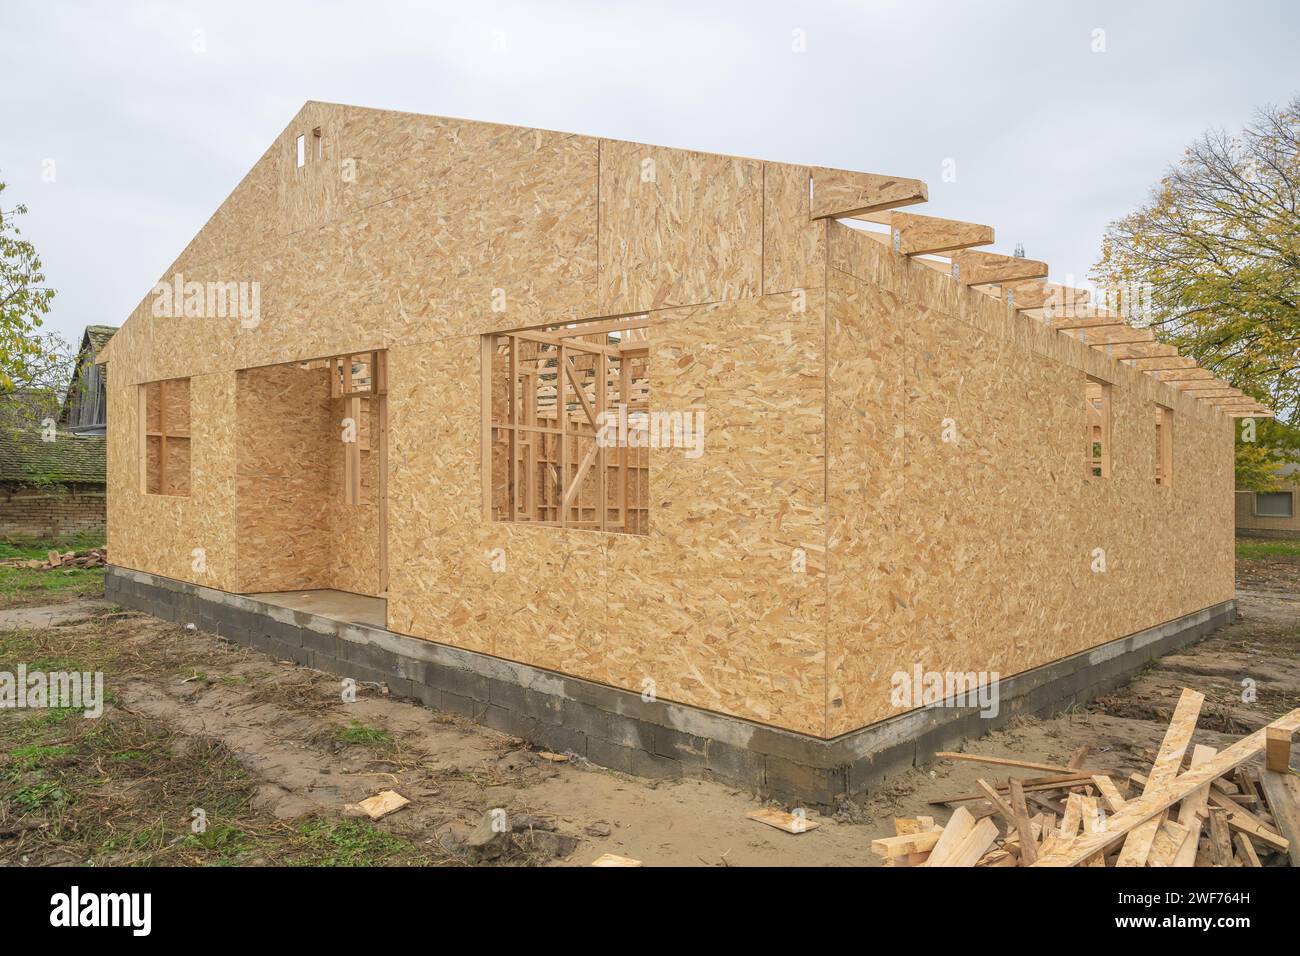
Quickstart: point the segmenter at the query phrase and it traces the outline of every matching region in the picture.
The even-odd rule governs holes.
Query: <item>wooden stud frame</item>
[[[1112,386],[1108,383],[1086,375],[1085,379],[1086,403],[1087,408],[1085,442],[1085,476],[1090,479],[1108,479],[1111,475],[1112,428],[1111,423],[1113,403]]]
[[[190,469],[192,460],[190,452],[190,435],[188,431],[183,433],[172,428],[179,415],[168,416],[168,404],[172,401],[180,401],[180,385],[184,383],[183,398],[187,408],[183,417],[187,428],[190,420],[189,403],[190,399],[189,378],[157,381],[138,385],[140,434],[139,451],[139,472],[141,492],[147,494],[185,496],[190,494]],[[186,473],[183,484],[184,491],[168,491],[168,455],[169,439],[175,448],[177,442],[183,442],[186,450],[185,461]],[[150,491],[149,460],[149,441],[152,437],[158,439],[157,491]],[[149,389],[157,385],[158,426],[156,430],[149,430]]]
[[[1156,405],[1156,458],[1155,483],[1163,487],[1171,487],[1173,479],[1173,410],[1165,406]]]
[[[649,320],[640,316],[560,327],[487,334],[481,337],[481,469],[483,518],[488,521],[509,521],[621,533],[648,533],[649,448],[598,442],[599,425],[607,414],[630,427],[629,416],[648,411]]]

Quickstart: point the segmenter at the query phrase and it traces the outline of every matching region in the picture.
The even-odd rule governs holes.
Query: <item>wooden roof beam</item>
[[[1178,351],[1174,346],[1151,342],[1141,342],[1130,344],[1120,344],[1109,347],[1108,354],[1115,359],[1147,358],[1160,357],[1173,357],[1178,355]]]
[[[1053,316],[1051,320],[1052,327],[1060,331],[1080,330],[1128,325],[1120,315],[1098,315],[1090,313],[1086,315],[1077,315],[1073,314],[1065,315],[1058,314]]]
[[[810,219],[858,217],[862,213],[887,210],[928,201],[928,188],[923,181],[875,174],[820,168],[811,171]]]
[[[1049,270],[1047,263],[1035,260],[971,250],[963,250],[952,254],[952,274],[966,285],[1002,284],[1046,277]]]
[[[1041,309],[1048,305],[1053,305],[1054,311],[1081,306],[1088,301],[1090,293],[1086,290],[1063,286],[1055,283],[1029,281],[1003,284],[1003,296],[1013,308],[1024,310]]]
[[[1149,373],[1159,381],[1169,384],[1184,382],[1214,379],[1213,373],[1206,369],[1194,366],[1168,370],[1154,370]]]
[[[1212,389],[1231,388],[1232,386],[1228,383],[1213,377],[1206,379],[1201,379],[1177,384],[1174,386],[1177,390],[1187,392],[1195,392],[1207,389]]]
[[[1183,356],[1172,356],[1174,357],[1138,358],[1129,360],[1129,364],[1137,370],[1150,373],[1165,370],[1182,370],[1199,368],[1197,361],[1191,357]]]
[[[1081,343],[1093,346],[1099,346],[1151,342],[1155,340],[1154,334],[1148,330],[1135,328],[1122,324],[1113,326],[1103,326],[1062,331],[1062,333],[1078,339]]]
[[[907,256],[941,253],[972,247],[993,244],[995,231],[989,226],[908,213],[893,213],[889,216],[894,251]]]

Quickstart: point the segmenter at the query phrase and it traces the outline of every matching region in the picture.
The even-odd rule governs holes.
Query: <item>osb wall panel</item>
[[[195,376],[191,379],[190,484],[188,496],[148,494],[142,492],[139,457],[142,434],[137,386],[110,377],[108,388],[109,411],[108,474],[108,543],[114,564],[211,587],[234,591],[237,587],[238,565],[235,543],[235,488],[231,466],[235,453],[235,393],[233,372]]]
[[[241,324],[240,318],[154,317],[152,293],[142,301],[106,352],[120,381],[138,382],[220,369],[245,368],[474,331],[567,321],[595,313],[598,141],[568,134],[309,103],[162,278],[169,283],[179,272],[187,282],[259,282],[260,321]],[[295,167],[294,137],[322,127],[326,158]],[[353,161],[354,179],[326,189],[323,184],[341,176],[334,157]]]
[[[763,276],[763,293],[769,294],[823,286],[826,275],[826,240],[827,220],[810,220],[810,168],[776,163],[764,163]]]
[[[896,671],[987,672],[1014,674],[1230,598],[1233,592],[1230,493],[1232,482],[1231,423],[1140,374],[890,251],[839,226],[832,228],[832,262],[848,264],[862,279],[831,272],[831,436],[840,413],[850,422],[860,405],[875,441],[832,441],[829,475],[830,527],[829,734],[840,733],[891,716],[891,677]],[[1084,372],[1113,382],[1112,478],[1090,480],[1084,476]],[[1175,408],[1174,477],[1172,488],[1155,485],[1154,402]],[[889,394],[860,394],[867,375],[880,377]],[[1092,572],[1093,548],[1105,549],[1107,572]],[[877,502],[860,511],[868,479],[878,488]],[[878,470],[902,457],[901,482]],[[945,419],[956,427],[957,442],[944,441]]]
[[[239,591],[295,590],[332,587],[332,551],[338,546],[330,532],[330,469],[340,446],[331,428],[333,417],[325,368],[305,369],[295,366],[274,366],[237,372],[236,400],[238,423],[236,446],[237,529],[240,564]]]
[[[355,593],[377,596],[382,593],[380,576],[379,462],[380,458],[379,429],[380,404],[377,398],[359,401],[362,420],[357,423],[360,452],[360,477],[361,495],[358,504],[348,504],[345,492],[345,456],[338,430],[346,413],[344,398],[334,399],[333,429],[328,469],[329,486],[326,496],[328,508],[330,587]]]
[[[763,164],[758,161],[602,139],[600,149],[599,304],[604,314],[638,312],[760,295],[762,291],[763,237]]]
[[[390,628],[640,691],[651,681],[657,696],[817,734],[824,726],[824,300],[814,290],[805,313],[792,314],[789,295],[656,314],[651,336],[651,403],[659,411],[705,411],[705,451],[700,458],[687,458],[682,449],[655,449],[650,456],[650,534],[630,536],[482,521],[479,467],[478,338],[464,337],[390,351]],[[491,570],[495,554],[505,557],[505,571]]]
[[[603,536],[587,532],[486,523],[482,520],[480,474],[479,337],[463,336],[389,350],[389,626],[394,630],[487,653],[519,657],[572,673],[590,673],[604,653],[594,640],[603,612]],[[504,556],[506,571],[492,571],[498,548]]]

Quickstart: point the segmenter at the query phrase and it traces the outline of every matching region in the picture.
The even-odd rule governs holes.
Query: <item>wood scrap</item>
[[[70,550],[62,553],[56,550],[48,550],[45,561],[22,558],[11,559],[0,562],[0,566],[25,568],[32,570],[46,570],[101,567],[108,562],[107,547],[74,551]]]
[[[1269,742],[1289,740],[1300,725],[1300,708],[1221,749],[1191,743],[1204,696],[1184,689],[1149,773],[1131,773],[1127,780],[1108,772],[1079,768],[1091,749],[1078,747],[1067,766],[1018,759],[946,753],[939,756],[1045,772],[1046,776],[977,781],[978,790],[929,802],[956,806],[946,825],[936,826],[931,818],[895,820],[895,836],[873,841],[872,850],[890,866],[1049,866],[1256,867],[1300,864],[1294,855],[1300,842],[1300,773],[1271,771],[1260,764]],[[1031,801],[1046,811],[1029,816]],[[1281,743],[1274,743],[1274,762],[1279,758]]]
[[[819,827],[819,823],[807,819],[803,812],[790,812],[782,811],[771,808],[764,808],[748,814],[748,818],[791,834],[800,834]]]

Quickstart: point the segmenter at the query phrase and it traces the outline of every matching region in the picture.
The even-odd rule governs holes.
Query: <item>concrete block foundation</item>
[[[887,778],[928,762],[935,751],[956,748],[1024,714],[1044,716],[1086,703],[1126,682],[1151,660],[1185,646],[1234,619],[1234,601],[1222,603],[1000,681],[997,716],[983,717],[975,707],[927,706],[831,739],[821,739],[667,701],[646,702],[636,693],[374,627],[343,622],[248,597],[123,568],[109,567],[104,581],[108,599],[180,623],[195,623],[199,629],[319,671],[387,685],[391,694],[463,716],[553,751],[574,754],[599,765],[634,775],[657,778],[700,777],[750,789],[761,796],[807,807],[832,808],[840,798],[865,794]]]

